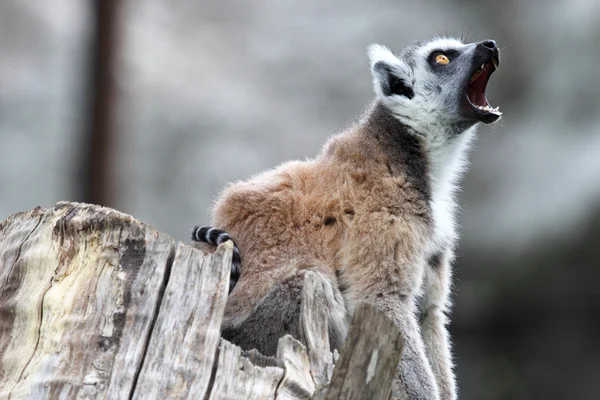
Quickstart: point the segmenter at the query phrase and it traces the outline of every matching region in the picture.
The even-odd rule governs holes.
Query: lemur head
[[[485,95],[486,86],[490,76],[499,64],[499,50],[495,42],[491,40],[466,45],[455,39],[439,38],[425,42],[419,42],[405,49],[397,57],[386,47],[375,44],[369,47],[369,55],[374,82],[375,91],[379,100],[402,122],[421,134],[441,129],[459,132],[469,128],[478,122],[492,123],[499,119],[501,114],[497,109],[490,106]]]

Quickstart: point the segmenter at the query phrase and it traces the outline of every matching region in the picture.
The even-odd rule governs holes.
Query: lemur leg
[[[436,254],[429,260],[424,282],[424,296],[421,300],[421,331],[426,347],[426,351],[439,387],[441,400],[456,400],[456,385],[448,332],[446,327],[447,323],[446,313],[450,305],[449,301],[451,276],[450,265],[451,254],[449,252]]]
[[[241,274],[241,257],[238,249],[230,235],[226,231],[210,227],[205,226],[201,227],[194,227],[192,234],[192,240],[198,242],[202,242],[217,246],[229,240],[231,240],[234,244],[231,268],[230,279],[229,294],[233,290]]]

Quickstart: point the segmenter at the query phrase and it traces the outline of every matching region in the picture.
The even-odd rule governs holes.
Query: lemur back
[[[400,128],[401,124],[386,113],[381,105],[377,105],[366,123],[331,140],[319,157],[311,161],[287,163],[252,180],[231,185],[225,190],[215,206],[213,224],[227,231],[243,251],[243,270],[241,279],[228,301],[225,325],[235,325],[244,320],[257,304],[247,299],[259,300],[287,276],[301,269],[317,269],[335,280],[339,278],[351,302],[366,292],[366,288],[386,282],[380,294],[401,293],[400,281],[392,288],[387,283],[387,266],[380,271],[363,271],[362,247],[383,247],[387,245],[381,238],[381,230],[388,230],[395,235],[385,240],[396,242],[404,235],[409,235],[411,240],[424,244],[430,216],[428,204],[429,187],[425,178],[425,164],[415,166],[411,156],[407,151],[420,152],[417,140],[409,136],[404,137],[411,148],[394,149],[389,142],[395,140],[386,134],[385,125],[394,124]],[[398,256],[415,253],[415,249],[403,248],[401,240],[388,250],[396,252]],[[404,290],[413,292],[415,283],[409,283]],[[374,224],[374,219],[380,220],[383,225]],[[379,138],[373,141],[370,136]]]
[[[484,94],[486,80],[498,64],[498,50],[492,40],[466,46],[455,40],[439,39],[409,47],[398,57],[380,46],[371,48],[371,62],[377,98],[365,116],[357,125],[330,139],[319,156],[312,160],[289,162],[246,181],[233,183],[224,190],[214,207],[212,225],[220,231],[195,230],[195,240],[217,243],[219,239],[233,238],[241,254],[241,275],[228,300],[223,328],[238,327],[274,287],[288,278],[309,269],[318,271],[343,291],[346,325],[358,302],[371,303],[385,313],[403,332],[406,342],[398,372],[398,384],[394,390],[394,398],[408,395],[410,399],[455,399],[456,389],[446,325],[450,291],[451,263],[456,240],[453,199],[454,186],[476,122],[493,122],[496,109],[490,109]],[[346,326],[338,321],[330,326],[335,336],[344,336]],[[479,80],[482,74],[486,78],[482,86]],[[457,82],[447,83],[448,75]]]

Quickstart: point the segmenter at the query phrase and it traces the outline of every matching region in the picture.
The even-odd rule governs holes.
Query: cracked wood
[[[161,304],[158,317],[133,399],[164,398],[185,398],[202,399],[207,395],[220,338],[220,328],[229,286],[229,274],[233,247],[232,242],[226,242],[218,248],[215,253],[206,257],[198,250],[182,244],[178,246],[166,292]]]
[[[300,342],[287,334],[278,340],[276,358],[266,357],[254,350],[242,353],[240,348],[220,338],[220,327],[226,300],[232,250],[231,243],[222,244],[214,254],[208,256],[189,246],[181,244],[126,215],[103,207],[74,203],[60,203],[48,210],[39,208],[12,216],[0,223],[0,399],[108,398],[253,399],[312,399],[387,398],[401,349],[401,337],[391,322],[370,307],[360,307],[356,313],[340,360],[330,352],[327,314],[343,305],[338,289],[315,271],[305,271],[304,277],[299,276],[301,291],[292,291],[301,304],[298,318]]]
[[[387,400],[390,396],[393,381],[400,358],[403,345],[403,338],[397,327],[386,317],[372,306],[367,304],[361,304],[356,311],[344,347],[336,364],[330,386],[325,397],[326,400],[341,400],[360,399]]]
[[[54,208],[46,210],[39,209],[11,216],[0,225],[0,316],[0,398],[127,398],[134,385],[169,264],[174,252],[173,240],[128,216],[106,208],[74,203],[59,203]]]

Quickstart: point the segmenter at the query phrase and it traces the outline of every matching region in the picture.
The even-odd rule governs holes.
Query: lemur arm
[[[449,301],[451,276],[450,262],[451,256],[450,250],[436,254],[429,259],[424,281],[424,295],[420,303],[421,315],[421,330],[426,348],[426,352],[436,378],[442,400],[456,400],[456,386],[450,344],[446,327],[447,323],[446,313],[450,305]]]
[[[409,229],[411,223],[383,212],[365,214],[363,219],[358,215],[348,233],[346,243],[341,252],[345,255],[340,276],[342,286],[346,286],[347,298],[370,303],[383,312],[397,325],[403,334],[405,341],[397,375],[399,379],[395,382],[392,393],[392,398],[408,398],[412,400],[439,400],[439,392],[431,366],[427,356],[416,311],[417,296],[423,279],[424,260],[419,260],[420,241],[419,236]]]

